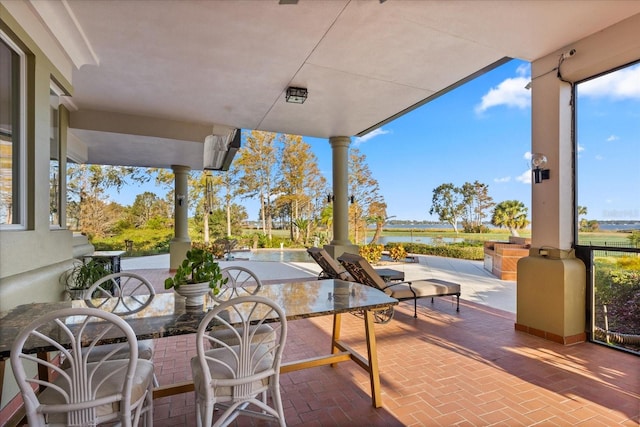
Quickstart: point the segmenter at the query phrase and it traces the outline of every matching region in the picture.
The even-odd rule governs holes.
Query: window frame
[[[56,151],[58,165],[57,188],[57,223],[51,222],[51,178],[49,180],[50,191],[49,216],[49,225],[50,229],[59,229],[63,228],[62,221],[63,193],[62,188],[62,145],[60,128],[61,124],[60,115],[60,107],[62,104],[61,97],[66,94],[55,81],[51,79],[50,84],[50,133],[50,156],[51,154],[51,138],[55,137],[55,140],[57,144]],[[51,157],[49,163],[49,175],[51,176]],[[55,94],[57,101],[54,106],[53,98]]]
[[[17,109],[18,113],[18,140],[17,144],[19,152],[17,160],[18,174],[12,174],[12,179],[17,176],[18,182],[18,188],[15,192],[18,198],[18,219],[14,218],[13,223],[9,224],[0,223],[0,231],[21,231],[27,229],[27,189],[28,185],[27,178],[27,170],[26,151],[27,147],[26,138],[27,105],[27,55],[9,35],[0,29],[0,39],[19,57],[19,69],[18,76],[19,80],[18,99],[19,105]],[[16,146],[13,136],[14,132],[12,129],[12,148]],[[12,193],[15,184],[12,181]],[[12,164],[12,169],[16,166]]]

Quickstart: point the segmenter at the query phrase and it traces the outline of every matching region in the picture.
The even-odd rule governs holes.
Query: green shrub
[[[460,243],[438,245],[430,245],[418,243],[404,243],[405,250],[409,253],[457,258],[471,260],[484,260],[484,250],[482,246],[480,246],[473,242],[462,242]],[[391,247],[398,245],[389,243],[387,247],[389,251]]]

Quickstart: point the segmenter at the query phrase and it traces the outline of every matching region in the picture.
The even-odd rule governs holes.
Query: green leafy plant
[[[74,266],[74,267],[66,271],[61,275],[60,280],[61,282],[72,297],[82,298],[83,292],[92,286],[97,281],[103,277],[111,273],[110,268],[102,260],[91,259],[86,262],[78,261]]]
[[[186,252],[186,257],[176,271],[175,275],[166,279],[164,283],[165,289],[178,288],[183,285],[207,282],[209,283],[209,287],[215,291],[219,288],[219,286],[226,283],[227,279],[223,279],[219,265],[215,260],[214,256],[211,252],[198,248],[194,248]]]

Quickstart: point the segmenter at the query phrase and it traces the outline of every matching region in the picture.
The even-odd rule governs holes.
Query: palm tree
[[[515,200],[508,200],[500,203],[495,207],[491,221],[492,224],[496,226],[508,228],[512,236],[519,237],[518,230],[526,227],[529,223],[528,219],[526,218],[528,210],[522,202]]]
[[[585,206],[577,206],[577,212],[578,218],[582,217],[587,215],[587,207]],[[580,231],[586,231],[587,225],[587,218],[583,218],[579,220],[579,227]]]

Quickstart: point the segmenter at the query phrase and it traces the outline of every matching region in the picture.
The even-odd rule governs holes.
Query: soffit
[[[97,63],[88,62],[73,73],[74,104],[81,110],[100,111],[164,119],[195,126],[219,125],[236,128],[262,130],[325,138],[357,135],[438,94],[507,57],[535,60],[640,12],[640,1],[444,1],[302,0],[292,5],[281,5],[275,0],[217,1],[140,1],[66,0],[66,9],[73,17]],[[125,150],[134,141],[125,134],[93,131],[85,128],[75,134],[89,146],[89,162],[113,164],[117,150]],[[197,165],[181,155],[186,150],[184,141],[175,140],[175,149],[156,135],[145,140],[152,148],[140,151],[142,158],[127,157],[140,166],[166,166],[166,158],[161,163],[153,154],[154,143],[173,153],[173,164]],[[303,105],[285,103],[284,92],[289,85],[307,87],[310,96]],[[42,18],[56,34],[55,22],[70,21]]]

